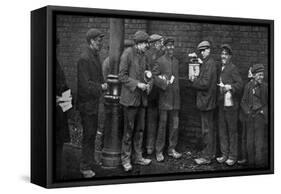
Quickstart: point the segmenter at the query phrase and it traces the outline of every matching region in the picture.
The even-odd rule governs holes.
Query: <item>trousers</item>
[[[156,144],[156,153],[162,153],[165,146],[166,136],[167,131],[166,129],[167,121],[169,121],[169,134],[168,138],[169,140],[168,151],[175,149],[176,146],[178,141],[178,129],[179,123],[178,110],[159,110],[160,114],[159,125],[157,133]]]
[[[133,152],[135,160],[136,159],[142,158],[142,146],[144,129],[145,119],[145,108],[143,107],[136,107],[130,106],[132,107],[125,107],[124,110],[124,121],[125,121],[122,141],[121,154],[121,158],[122,164],[131,163],[132,149],[133,147]]]
[[[222,155],[223,155],[230,159],[237,160],[237,158],[238,152],[237,154],[238,146],[238,132],[237,128],[238,116],[238,111],[232,107],[228,107],[220,106],[219,109],[219,134],[220,148]]]
[[[151,106],[147,108],[147,123],[146,128],[147,126],[146,135],[146,148],[149,149],[154,150],[155,148],[156,135],[157,131],[158,119],[158,107],[156,106]]]
[[[216,134],[214,126],[214,110],[211,110],[207,111],[201,111],[201,124],[203,140],[203,144],[202,157],[206,158],[207,159],[211,159],[215,157],[216,153]]]
[[[83,130],[82,143],[82,155],[81,159],[80,168],[82,170],[90,170],[94,162],[95,148],[95,142],[98,125],[98,115],[95,114],[91,115],[85,114],[81,114]]]
[[[266,129],[266,126],[264,116],[261,114],[260,114],[253,116],[249,116],[247,124],[247,147],[248,163],[250,167],[266,167],[268,164],[268,133]]]

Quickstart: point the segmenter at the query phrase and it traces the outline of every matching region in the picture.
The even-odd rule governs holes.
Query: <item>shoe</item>
[[[147,148],[147,154],[150,155],[153,153],[153,149],[151,148]]]
[[[158,153],[160,154],[156,154],[156,159],[159,163],[160,162],[164,161],[164,158],[163,153]]]
[[[199,158],[195,159],[195,162],[199,165],[205,165],[206,163],[206,165],[211,163],[211,160],[204,158]]]
[[[182,158],[182,154],[180,153],[179,153],[173,149],[174,150],[169,151],[168,154],[170,156],[176,159],[180,158],[181,156]]]
[[[124,165],[123,163],[123,167],[125,171],[126,172],[133,170],[132,169],[132,165],[129,163],[125,163]]]
[[[80,170],[80,171],[82,174],[84,178],[91,178],[95,176],[95,172],[91,170]]]
[[[142,165],[146,166],[144,165],[149,165],[151,163],[151,159],[139,158],[140,159],[136,159],[134,163],[137,164]]]
[[[247,160],[245,159],[241,159],[243,160],[238,160],[237,163],[241,165],[243,165],[247,163]]]
[[[223,157],[217,157],[216,159],[218,163],[224,163],[227,159],[227,157],[225,156],[221,156]]]
[[[233,166],[236,162],[236,160],[230,159],[226,160],[225,163],[229,166]]]

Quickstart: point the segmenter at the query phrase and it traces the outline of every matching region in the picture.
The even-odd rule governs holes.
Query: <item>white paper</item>
[[[72,108],[72,106],[71,101],[68,101],[64,102],[59,104],[59,105],[62,109],[63,112],[65,112],[70,109]]]
[[[72,106],[71,100],[72,102],[71,90],[69,89],[67,90],[61,94],[63,95],[58,99],[59,103],[60,108],[61,107],[63,112],[65,112],[73,107]]]
[[[198,77],[200,72],[200,65],[198,64],[189,64],[189,80],[194,80],[194,78]]]

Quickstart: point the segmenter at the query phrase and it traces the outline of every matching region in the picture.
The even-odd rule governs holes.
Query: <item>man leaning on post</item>
[[[207,41],[201,41],[197,47],[202,57],[203,62],[200,68],[200,72],[199,77],[194,79],[192,85],[197,91],[196,103],[201,115],[201,126],[202,130],[203,140],[204,147],[200,157],[194,160],[199,165],[207,164],[211,163],[211,160],[215,158],[216,150],[216,134],[214,130],[214,111],[216,107],[216,103],[217,79],[217,67],[215,61],[211,55],[211,44]]]
[[[96,175],[92,169],[92,165],[94,162],[94,152],[95,140],[98,124],[98,114],[99,100],[102,94],[103,90],[107,90],[107,85],[108,84],[104,83],[101,64],[99,56],[99,51],[101,50],[103,41],[104,34],[100,30],[92,28],[86,33],[86,38],[88,45],[85,51],[81,55],[78,61],[77,68],[78,66],[78,97],[77,101],[82,121],[83,130],[82,145],[82,155],[80,165],[80,170],[82,174],[85,178],[90,178]]]
[[[125,121],[122,142],[121,155],[121,159],[124,170],[128,171],[132,170],[132,160],[135,164],[144,165],[149,165],[152,160],[143,158],[142,153],[142,147],[143,137],[145,122],[145,108],[147,105],[147,96],[150,90],[152,83],[146,83],[145,79],[145,71],[149,70],[148,61],[145,52],[148,46],[148,39],[149,37],[147,33],[142,31],[137,31],[134,35],[134,39],[135,43],[133,47],[127,48],[122,54],[120,62],[119,79],[122,85],[120,98],[120,102],[124,107],[124,119]],[[132,153],[134,153],[133,158],[132,157]]]

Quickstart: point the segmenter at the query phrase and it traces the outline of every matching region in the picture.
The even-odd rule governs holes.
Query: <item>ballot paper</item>
[[[63,112],[65,112],[70,109],[72,108],[72,103],[71,103],[72,101],[71,90],[69,89],[62,93],[62,96],[58,99],[59,101],[59,106],[61,107]]]

